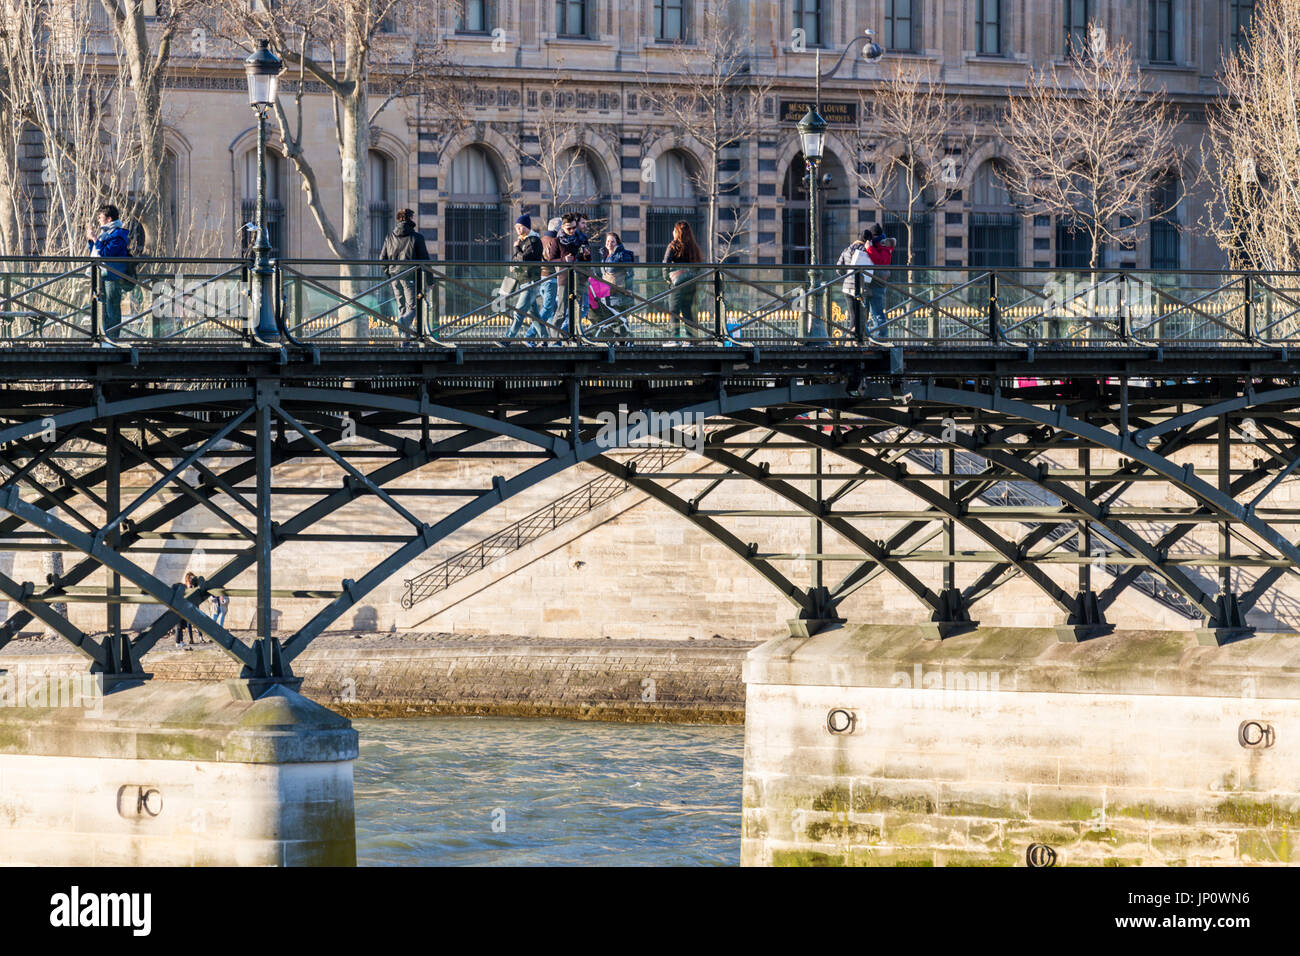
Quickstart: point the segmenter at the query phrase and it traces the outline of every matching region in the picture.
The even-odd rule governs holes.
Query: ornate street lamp
[[[867,29],[847,45],[834,65],[824,75],[821,68],[821,49],[816,50],[815,71],[815,96],[813,106],[797,125],[808,173],[809,207],[810,222],[809,233],[809,296],[817,286],[816,266],[819,253],[820,181],[818,170],[823,156],[828,125],[820,113],[822,80],[832,78],[855,49],[861,44],[864,59],[868,62],[875,62],[883,56],[884,50],[875,40],[875,31]],[[814,304],[810,337],[826,336],[827,328],[815,313],[817,309]],[[822,311],[829,316],[829,290],[823,294]]]
[[[272,297],[272,271],[270,265],[271,247],[267,233],[266,161],[267,139],[267,114],[278,98],[278,79],[283,63],[269,48],[269,42],[264,39],[258,42],[258,49],[244,61],[249,93],[249,101],[258,116],[256,240],[253,246],[253,299],[251,317],[255,338],[269,344],[279,340]]]

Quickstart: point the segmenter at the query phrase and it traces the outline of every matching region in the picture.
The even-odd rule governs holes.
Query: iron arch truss
[[[581,465],[614,477],[716,541],[791,604],[805,633],[838,619],[848,597],[883,576],[927,615],[936,638],[973,626],[973,614],[1011,578],[1028,580],[1071,640],[1105,632],[1118,597],[1135,588],[1202,622],[1209,641],[1248,635],[1246,615],[1300,569],[1300,545],[1288,537],[1289,514],[1269,499],[1300,471],[1300,389],[1283,375],[1221,375],[1212,379],[1076,373],[1026,381],[1002,374],[948,375],[949,356],[924,377],[910,373],[907,355],[866,352],[824,361],[723,346],[711,358],[644,356],[625,368],[609,348],[530,364],[441,351],[437,360],[390,357],[359,375],[315,358],[261,357],[241,374],[232,357],[220,375],[115,362],[88,373],[15,380],[0,420],[0,551],[64,549],[73,559],[42,584],[0,572],[0,596],[14,608],[0,628],[0,648],[32,621],[61,635],[98,671],[116,679],[140,677],[140,659],[181,621],[210,637],[255,681],[291,680],[293,659],[377,588],[502,505]],[[309,539],[392,544],[386,556],[328,589],[282,579],[271,569],[276,549]],[[422,489],[442,504],[436,516],[408,501],[410,478],[429,465],[470,457],[494,457],[510,468],[482,488]],[[205,601],[251,571],[256,576],[256,637],[245,641],[204,611]],[[850,549],[841,555],[816,544],[792,552],[780,530],[757,542],[734,526],[738,520],[803,521]],[[700,468],[689,476],[640,471],[625,450],[655,440],[690,447]],[[219,566],[187,585],[164,579],[157,557],[177,542],[209,548]],[[326,533],[330,521],[360,500],[396,515],[401,534]],[[286,599],[320,603],[293,633],[272,632],[272,604]],[[328,466],[338,477],[306,487],[285,484],[286,468],[305,461]],[[104,627],[87,631],[57,607],[70,601],[104,605]],[[162,613],[130,634],[122,627],[121,606],[127,601],[155,603]],[[732,487],[756,492],[773,506],[745,506],[726,500]],[[606,421],[638,411],[639,422],[611,440]],[[181,529],[192,512],[219,530]],[[816,568],[812,581],[798,580],[791,560]],[[1154,486],[1165,497],[1158,506],[1133,491]],[[822,577],[834,560],[848,564],[837,582]],[[1007,361],[1035,361],[1018,348]]]

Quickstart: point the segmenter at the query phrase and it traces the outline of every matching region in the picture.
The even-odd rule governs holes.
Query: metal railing
[[[404,581],[405,592],[401,600],[402,607],[408,609],[475,573],[628,491],[631,487],[619,477],[606,475],[592,480],[441,562]],[[631,458],[628,463],[648,472],[661,471],[684,456],[685,450],[672,447],[652,447]]]
[[[280,259],[273,264],[274,298],[282,344],[294,346],[453,347],[490,345],[673,346],[1046,347],[1266,346],[1300,344],[1300,274],[1214,271],[963,269],[726,264],[401,262]],[[245,259],[143,259],[132,261],[66,259],[0,259],[0,345],[75,343],[178,346],[250,339],[251,276]]]

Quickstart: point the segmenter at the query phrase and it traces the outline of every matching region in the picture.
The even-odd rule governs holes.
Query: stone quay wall
[[[1258,637],[1223,647],[1199,646],[1191,633],[1123,632],[1081,644],[1059,644],[1050,631],[987,629],[939,642],[923,640],[915,627],[866,627],[827,632],[805,641],[779,639],[752,651],[746,663],[747,698],[742,863],[748,865],[978,866],[1069,865],[1283,865],[1300,861],[1294,830],[1300,821],[1300,635]]]

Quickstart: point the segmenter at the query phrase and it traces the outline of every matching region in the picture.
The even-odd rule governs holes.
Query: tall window
[[[1233,49],[1243,47],[1248,41],[1248,33],[1255,7],[1255,0],[1229,0],[1230,8],[1230,30]]]
[[[492,0],[464,0],[462,12],[458,22],[457,32],[473,34],[486,34],[491,31],[493,24]]]
[[[1083,57],[1089,49],[1088,24],[1090,17],[1090,0],[1064,0],[1063,22],[1064,32],[1064,53],[1068,56]]]
[[[1175,271],[1181,268],[1180,229],[1180,182],[1176,173],[1170,171],[1160,179],[1152,193],[1151,202],[1151,269]]]
[[[556,0],[556,32],[559,37],[587,37],[587,0]]]
[[[823,46],[823,0],[794,0],[794,29],[803,31],[805,42],[810,46]]]
[[[919,48],[919,24],[918,20],[919,4],[916,0],[887,0],[886,5],[885,32],[885,45],[887,49],[904,52],[916,52]]]
[[[370,150],[368,156],[367,182],[370,243],[370,258],[378,259],[386,236],[392,224],[393,208],[391,199],[392,195],[392,163],[388,156],[376,150]]]
[[[502,201],[501,180],[487,151],[481,146],[471,145],[460,151],[453,159],[450,170],[450,193],[454,200],[444,206],[443,234],[446,261],[465,263],[494,263],[506,258],[507,241],[506,208]],[[452,267],[452,274],[462,281],[447,290],[446,308],[463,315],[481,306],[483,298],[500,280],[500,273],[486,267],[465,265]]]
[[[284,160],[278,152],[268,149],[266,156],[267,237],[272,249],[271,258],[287,255],[287,216],[283,199],[286,189]],[[241,223],[255,222],[257,209],[257,152],[254,148],[245,154],[243,198],[241,208]],[[241,229],[240,240],[244,249],[250,248],[256,237],[253,232]]]
[[[605,232],[610,226],[606,192],[601,185],[604,178],[597,159],[585,149],[575,148],[562,153],[557,169],[564,172],[551,211],[551,216],[558,216],[568,212],[584,214],[589,221],[588,232],[593,238]]]
[[[969,266],[976,268],[1014,267],[1019,265],[1021,220],[995,161],[987,161],[976,171],[972,185],[972,211],[970,219],[969,250]]]
[[[1172,62],[1174,58],[1174,25],[1175,7],[1174,0],[1150,0],[1149,59],[1153,62]]]
[[[656,39],[664,41],[685,41],[687,37],[687,0],[654,0],[654,23]]]
[[[984,55],[1003,55],[1003,0],[976,0],[976,17],[977,53]]]
[[[655,175],[651,185],[652,203],[647,213],[646,262],[661,262],[671,238],[675,221],[684,220],[688,222],[701,245],[704,220],[698,195],[686,156],[679,152],[670,150],[660,155],[655,164]]]

